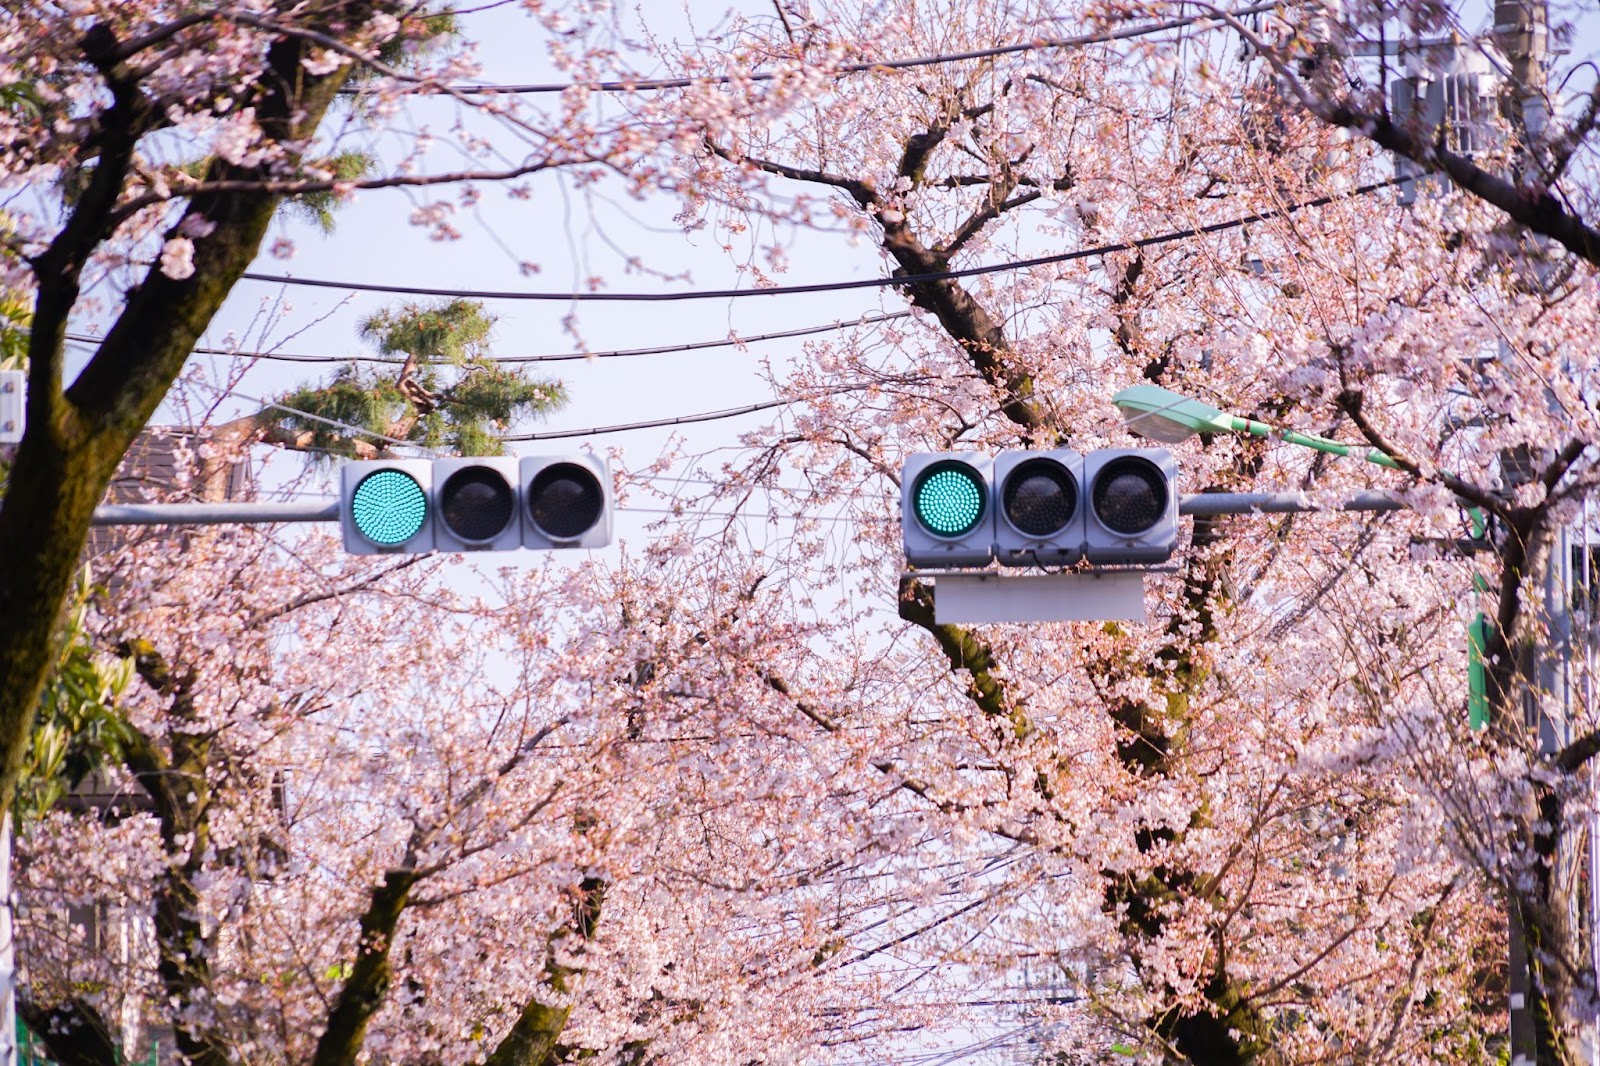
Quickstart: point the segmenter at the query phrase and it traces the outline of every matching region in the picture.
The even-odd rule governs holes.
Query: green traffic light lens
[[[975,468],[956,460],[945,460],[931,465],[918,476],[913,488],[913,501],[916,518],[921,525],[934,535],[947,538],[960,537],[974,530],[981,522],[987,508],[986,484]]]
[[[370,474],[359,482],[351,497],[351,518],[358,532],[375,546],[390,547],[400,545],[414,536],[421,530],[428,516],[428,504],[425,492],[414,478],[400,470],[384,469]]]

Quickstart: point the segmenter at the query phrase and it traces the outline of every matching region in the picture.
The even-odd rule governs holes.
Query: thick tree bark
[[[371,1018],[382,1005],[392,978],[390,956],[399,920],[409,901],[410,892],[419,878],[415,868],[400,867],[388,871],[381,885],[372,890],[367,910],[360,917],[360,936],[355,960],[329,1015],[328,1025],[319,1039],[312,1060],[312,1066],[350,1066],[358,1060]]]
[[[201,898],[196,886],[211,850],[211,734],[182,727],[172,730],[169,753],[130,728],[126,757],[129,769],[153,801],[168,865],[158,884],[153,908],[158,957],[157,972],[168,999],[185,1004],[198,1004],[208,996],[212,985],[211,953],[214,946],[203,930]],[[163,657],[148,642],[132,641],[119,650],[133,657],[140,675],[150,687],[169,700],[169,713],[177,722],[194,723],[197,717],[187,677],[175,675]],[[190,1066],[228,1066],[227,1042],[213,1029],[184,1022],[174,1023],[176,1048]]]
[[[540,979],[541,991],[530,998],[512,1028],[486,1060],[485,1066],[557,1066],[565,1057],[560,1038],[573,1009],[570,997],[581,970],[560,961],[561,951],[580,952],[592,938],[601,913],[607,883],[598,877],[587,877],[580,883],[572,922],[557,931],[550,939],[545,966]],[[557,1003],[544,1002],[540,995],[557,997]]]

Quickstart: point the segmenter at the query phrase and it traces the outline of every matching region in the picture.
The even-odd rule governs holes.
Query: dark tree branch
[[[352,583],[314,593],[308,593],[287,602],[257,613],[245,623],[245,628],[255,628],[276,620],[305,607],[354,594],[371,588],[397,573],[425,561],[427,556],[414,556],[362,578]]]
[[[1035,731],[1023,708],[1011,699],[1004,683],[994,674],[995,660],[993,649],[968,628],[935,621],[933,593],[929,586],[913,578],[903,578],[900,587],[899,614],[902,619],[920,627],[931,635],[955,672],[968,671],[967,694],[976,706],[991,719],[1008,723],[1011,734],[1017,739],[1024,739]]]
[[[1008,198],[1010,188],[997,186],[993,191],[990,201],[968,218],[946,244],[935,249],[935,254],[947,258],[953,257],[961,248],[980,233],[991,222],[1010,211],[1039,199],[1044,194],[1040,191],[1033,190]]]
[[[154,270],[128,297],[119,317],[76,382],[63,394],[61,384],[65,323],[77,300],[80,273],[95,248],[105,237],[138,140],[153,124],[140,91],[117,63],[115,36],[102,28],[85,35],[84,53],[105,71],[114,99],[101,125],[100,157],[64,228],[32,264],[39,283],[30,353],[32,363],[28,426],[13,463],[0,517],[0,665],[0,817],[8,810],[40,693],[49,670],[57,615],[69,592],[90,519],[128,445],[157,408],[197,340],[257,251],[280,201],[274,193],[204,193],[191,201],[186,215],[215,226],[209,236],[195,238],[194,276],[179,281]],[[278,37],[268,49],[269,77],[261,82],[252,105],[268,142],[286,146],[307,145],[349,70],[314,76],[302,66],[311,46],[303,41]],[[361,22],[373,11],[373,0],[352,0],[323,10],[325,16]],[[267,175],[216,161],[212,177],[260,180]]]
[[[1369,444],[1391,459],[1399,469],[1420,481],[1437,483],[1447,488],[1462,500],[1509,521],[1511,517],[1511,507],[1507,501],[1446,471],[1437,471],[1431,476],[1424,473],[1420,463],[1405,453],[1379,430],[1364,413],[1363,393],[1347,388],[1336,400],[1340,410],[1347,414]]]
[[[906,283],[904,287],[913,305],[933,313],[947,333],[962,349],[987,383],[1002,395],[1000,411],[1023,430],[1027,441],[1046,430],[1052,421],[1043,408],[1033,401],[1034,385],[1006,337],[1002,327],[973,296],[954,279],[937,278]],[[916,276],[945,273],[949,268],[948,258],[923,244],[913,232],[903,212],[886,205],[874,188],[861,180],[735,154],[707,139],[707,149],[727,161],[793,180],[831,186],[847,192],[863,210],[876,219],[883,228],[881,247],[899,263],[894,276]]]
[[[158,882],[154,901],[158,973],[167,996],[175,1002],[198,1005],[210,995],[212,942],[201,922],[203,909],[197,884],[207,862],[212,843],[210,813],[212,796],[213,734],[192,728],[198,717],[188,674],[174,671],[164,655],[146,640],[131,639],[119,646],[119,654],[132,657],[141,680],[167,701],[167,715],[174,723],[167,742],[170,751],[163,751],[148,735],[129,724],[124,742],[125,764],[152,800],[168,862]],[[226,1042],[215,1028],[199,1021],[174,1022],[175,1041],[186,1061],[197,1066],[227,1066],[230,1059]]]
[[[1562,205],[1543,185],[1528,187],[1478,166],[1466,157],[1449,151],[1436,136],[1427,136],[1414,125],[1396,122],[1386,107],[1374,113],[1362,108],[1346,96],[1333,100],[1319,93],[1325,86],[1309,87],[1287,59],[1234,14],[1207,2],[1198,5],[1241,35],[1272,65],[1284,84],[1306,110],[1325,123],[1353,131],[1385,149],[1417,164],[1430,173],[1443,173],[1453,184],[1501,211],[1510,220],[1536,234],[1550,238],[1590,264],[1600,266],[1600,232]],[[1317,65],[1324,72],[1332,68],[1331,62]]]
[[[419,875],[410,867],[414,862],[418,833],[414,833],[404,864],[386,873],[382,883],[371,891],[367,908],[359,920],[360,932],[355,960],[329,1015],[327,1027],[319,1037],[310,1066],[352,1066],[359,1058],[369,1022],[384,1001],[392,978],[390,955],[398,924]]]
[[[1580,737],[1569,744],[1555,755],[1555,764],[1565,773],[1571,774],[1575,772],[1591,759],[1600,754],[1600,731],[1595,731]]]

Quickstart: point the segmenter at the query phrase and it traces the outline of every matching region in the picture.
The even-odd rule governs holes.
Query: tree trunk
[[[128,296],[124,308],[86,368],[69,388],[62,391],[62,355],[67,321],[79,295],[80,275],[94,248],[113,234],[118,199],[139,138],[150,126],[133,73],[117,65],[106,70],[107,81],[124,104],[106,111],[107,121],[125,124],[109,132],[90,185],[54,242],[33,263],[38,284],[29,354],[28,429],[18,449],[0,512],[0,815],[9,814],[39,696],[49,671],[59,615],[67,598],[92,515],[128,446],[152,415],[235,282],[256,256],[281,197],[268,191],[201,194],[192,198],[184,216],[213,224],[208,236],[194,238],[194,274],[178,281],[154,269]],[[348,67],[326,76],[309,75],[302,64],[312,46],[302,39],[280,38],[269,48],[270,75],[256,104],[258,123],[277,142],[308,142],[347,76]],[[252,180],[267,176],[216,161],[207,177]],[[372,5],[347,5],[343,14],[359,21]],[[96,47],[93,54],[103,57],[116,49]]]

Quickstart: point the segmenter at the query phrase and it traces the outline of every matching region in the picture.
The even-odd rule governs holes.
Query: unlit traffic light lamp
[[[465,458],[352,462],[342,468],[340,517],[345,549],[354,554],[466,551],[605,547],[610,542],[612,498],[607,464],[592,456],[570,456]]]
[[[1057,567],[1075,564],[1083,555],[1087,529],[1082,512],[1083,457],[1073,450],[1001,452],[994,460],[994,477],[998,503],[993,555],[1005,566],[1024,567],[1032,566]]]
[[[1059,463],[1046,459],[1028,458],[1006,475],[1002,485],[1002,504],[1004,517],[1023,535],[1045,538],[1056,536],[1068,526],[1077,512],[1078,492],[1076,481],[1071,472]]]
[[[1060,567],[1085,559],[1096,565],[1150,565],[1166,561],[1175,547],[1177,514],[1176,463],[1165,449],[1107,449],[1084,455],[1063,450],[1005,452],[995,456],[958,453],[921,454],[908,457],[903,473],[902,530],[907,562],[917,567],[982,568],[995,559],[1009,567]]]
[[[518,514],[520,474],[519,460],[514,457],[443,458],[433,463],[436,513],[434,549],[444,551],[487,551],[514,550],[523,546],[523,530]]]
[[[605,464],[593,456],[531,457],[522,459],[520,469],[523,492],[523,545],[529,548],[597,548],[610,544],[612,501],[610,474]]]
[[[457,471],[444,482],[440,489],[440,521],[462,540],[479,543],[491,540],[514,524],[517,517],[515,491],[505,479],[491,470],[475,467]]]
[[[1113,449],[1091,453],[1085,460],[1086,478],[1090,485],[1089,523],[1085,554],[1091,564],[1158,564],[1167,561],[1174,550],[1179,499],[1176,490],[1177,467],[1174,459],[1166,449]]]

